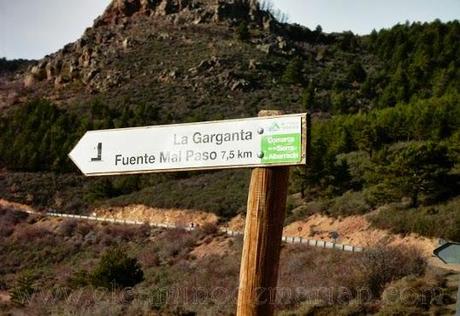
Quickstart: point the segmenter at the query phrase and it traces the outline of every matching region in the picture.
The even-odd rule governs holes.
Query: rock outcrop
[[[268,13],[259,9],[258,1],[253,0],[114,0],[108,7],[103,15],[97,19],[95,25],[98,26],[106,24],[117,24],[120,20],[138,14],[152,16],[180,15],[187,19],[172,19],[193,23],[220,22],[234,22],[244,20],[260,27],[270,27],[270,22],[274,21],[273,17]]]
[[[27,88],[39,82],[45,81],[53,83],[57,88],[77,80],[85,85],[94,92],[106,90],[121,83],[125,77],[120,74],[116,74],[109,70],[102,74],[102,69],[107,70],[107,65],[125,51],[135,47],[136,42],[126,30],[138,19],[150,19],[160,23],[170,23],[180,26],[203,24],[227,24],[232,27],[244,21],[253,28],[271,29],[275,20],[270,13],[260,10],[257,1],[251,0],[113,0],[102,15],[95,20],[92,28],[88,28],[79,40],[66,46],[58,52],[46,57],[30,68],[24,78],[24,83]],[[235,89],[248,84],[239,82],[230,86]]]

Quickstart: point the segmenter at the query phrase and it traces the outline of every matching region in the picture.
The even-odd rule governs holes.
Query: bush
[[[79,234],[83,236],[86,236],[89,232],[93,230],[94,227],[90,224],[82,221],[79,221],[76,226],[75,231]]]
[[[303,70],[302,60],[299,58],[293,58],[287,66],[282,77],[282,81],[287,84],[299,84],[303,82],[303,77],[302,68]]]
[[[27,304],[31,298],[32,294],[37,290],[34,283],[35,278],[31,272],[25,272],[19,276],[14,287],[10,289],[9,293],[11,297],[11,301],[16,305],[23,306]]]
[[[104,234],[108,235],[110,238],[125,241],[130,241],[136,239],[137,236],[138,238],[139,231],[139,227],[135,226],[121,225],[108,225],[103,228],[103,230]]]
[[[292,212],[288,214],[285,220],[285,226],[286,226],[296,221],[303,220],[308,217],[316,213],[320,213],[327,209],[327,203],[323,201],[319,200],[315,200],[307,203],[296,208],[292,210]]]
[[[51,232],[45,228],[33,225],[22,226],[22,225],[16,228],[14,236],[16,241],[25,242],[35,242],[38,240],[44,240],[52,236]]]
[[[395,233],[404,234],[414,232],[424,236],[430,236],[442,238],[449,240],[453,240],[460,241],[460,231],[458,228],[460,224],[460,212],[458,212],[460,205],[460,198],[455,198],[444,204],[433,206],[422,207],[409,209],[393,206],[383,208],[377,213],[370,217],[371,224],[379,228],[388,229]]]
[[[172,263],[186,257],[192,248],[196,243],[199,237],[200,233],[199,232],[192,234],[183,229],[175,228],[177,229],[170,229],[162,233],[156,240],[156,244],[158,248],[158,255],[161,261],[164,262]]]
[[[12,224],[4,223],[0,223],[0,237],[8,237],[12,234],[14,230],[13,226],[10,225]]]
[[[390,311],[397,309],[403,310],[406,309],[419,309],[419,313],[421,313],[429,308],[432,303],[442,305],[450,299],[445,294],[442,288],[442,278],[439,278],[427,276],[418,278],[414,276],[408,276],[391,283],[388,286],[384,291],[382,295],[383,308],[379,311],[382,315],[391,315]]]
[[[75,231],[77,227],[78,223],[76,220],[70,219],[66,219],[60,223],[57,230],[59,234],[63,236],[68,237],[72,236]]]
[[[359,271],[361,278],[361,285],[370,290],[374,297],[378,297],[388,283],[409,275],[414,275],[418,276],[424,274],[427,264],[426,259],[421,255],[417,249],[399,246],[401,247],[381,247],[370,249],[363,253],[358,263]]]
[[[136,258],[129,257],[121,248],[113,248],[108,250],[104,253],[95,269],[90,273],[90,278],[92,285],[99,287],[103,287],[111,289],[112,287],[118,288],[131,287],[143,281],[144,279],[144,274],[138,261]]]
[[[348,191],[341,196],[333,200],[327,212],[334,216],[348,216],[358,214],[364,214],[370,210],[370,206],[367,202],[365,197],[362,192]]]
[[[87,271],[85,270],[78,270],[68,279],[68,283],[70,287],[75,288],[83,287],[89,285],[90,281],[90,277]]]
[[[210,223],[205,223],[199,227],[200,232],[204,234],[205,235],[212,235],[216,234],[219,230],[218,226],[216,224]]]
[[[245,41],[249,39],[250,38],[250,34],[247,23],[243,21],[239,24],[239,25],[236,31],[238,39],[242,41]]]

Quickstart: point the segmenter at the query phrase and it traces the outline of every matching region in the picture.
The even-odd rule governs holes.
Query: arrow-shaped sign
[[[196,123],[91,131],[86,133],[68,155],[84,174],[88,176],[190,170],[267,166],[296,165],[305,164],[306,159],[306,114],[289,115]]]
[[[460,264],[460,243],[454,242],[447,242],[434,250],[433,253],[441,260],[445,263],[448,264]]]

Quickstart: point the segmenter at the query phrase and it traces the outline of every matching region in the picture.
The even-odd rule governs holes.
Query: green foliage
[[[91,284],[97,287],[104,287],[109,289],[116,288],[132,287],[144,280],[144,274],[139,263],[136,258],[129,257],[122,248],[111,248],[103,254],[98,264],[90,274],[90,278]]]
[[[454,135],[460,126],[460,118],[459,95],[455,94],[426,100],[414,101],[408,104],[400,104],[395,107],[352,115],[345,115],[335,116],[330,120],[313,122],[312,137],[312,159],[305,181],[309,187],[318,185],[324,189],[334,187],[337,193],[342,193],[350,188],[357,188],[367,184],[372,185],[376,183],[371,179],[366,177],[373,177],[376,181],[388,172],[380,168],[375,174],[361,170],[353,160],[358,159],[369,169],[374,169],[387,164],[389,159],[384,160],[387,147],[394,143],[411,140],[418,141],[433,141],[438,142]],[[367,158],[361,154],[341,162],[343,155],[354,151],[367,152]],[[451,162],[444,161],[447,170],[451,167]],[[446,144],[451,148],[456,147],[455,142]],[[452,159],[443,154],[441,158],[450,160]],[[431,164],[428,160],[420,161],[424,163]],[[441,177],[434,177],[438,180],[442,182]],[[426,149],[422,145],[419,150]]]
[[[141,190],[127,195],[116,197],[107,202],[112,205],[123,205],[140,203],[154,207],[167,208],[177,208],[201,210],[209,211],[225,218],[231,217],[238,213],[243,212],[246,206],[248,182],[250,177],[247,171],[218,171],[220,172],[206,173],[191,177],[180,173],[174,177],[161,181],[153,182],[150,187]],[[183,177],[179,178],[179,174]]]
[[[362,82],[366,79],[367,75],[366,71],[365,70],[361,64],[357,62],[354,62],[350,67],[348,71],[348,75],[347,76],[349,81],[353,81]]]
[[[11,301],[15,304],[21,306],[26,305],[31,298],[33,293],[37,291],[35,283],[36,278],[32,272],[27,271],[18,276],[16,283],[10,290],[9,293],[11,297]]]
[[[327,210],[328,213],[335,216],[347,216],[366,213],[369,211],[370,207],[365,197],[362,192],[347,191],[341,196],[332,200]]]
[[[460,241],[460,231],[458,228],[460,224],[460,213],[457,211],[460,206],[460,200],[458,197],[444,203],[433,206],[427,206],[408,209],[404,207],[393,206],[384,208],[379,212],[370,218],[373,224],[378,227],[391,230],[395,233],[407,234],[413,232],[426,236],[438,237],[450,240]]]
[[[312,81],[310,81],[307,87],[303,90],[302,94],[302,98],[301,100],[303,109],[306,111],[312,111],[317,106],[315,96],[315,89]]]
[[[43,170],[69,170],[67,155],[71,148],[73,142],[77,136],[76,130],[79,123],[77,118],[64,112],[45,100],[36,100],[29,103],[17,110],[10,118],[6,119],[1,123],[3,132],[0,135],[0,163],[8,166],[13,169],[38,171]]]
[[[372,52],[379,56],[382,60],[386,61],[384,74],[376,85],[384,88],[379,97],[379,103],[381,107],[391,106],[399,102],[405,102],[415,96],[425,98],[435,95],[439,96],[449,92],[458,92],[460,74],[458,70],[460,59],[458,52],[460,48],[460,23],[456,21],[442,23],[438,20],[432,23],[399,24],[390,29],[386,29],[379,32],[373,32],[368,39],[368,45]],[[456,64],[458,69],[454,69]]]
[[[362,281],[375,297],[380,295],[385,287],[388,283],[406,276],[411,275],[421,276],[425,271],[427,264],[426,260],[417,248],[413,248],[401,247],[379,247],[365,251],[362,257],[360,257],[358,266],[362,274],[363,279]]]
[[[301,84],[303,81],[303,64],[301,59],[297,57],[295,57],[290,61],[285,70],[282,77],[282,81],[286,84]]]
[[[34,61],[32,61],[21,59],[7,60],[7,59],[3,57],[4,58],[0,58],[0,73],[5,72],[14,72],[32,63]]]
[[[88,130],[95,129],[106,129],[111,128],[155,124],[159,118],[159,111],[156,106],[145,104],[140,104],[133,113],[130,108],[126,107],[119,111],[109,107],[99,99],[95,99],[90,105],[88,114],[81,116],[59,108],[47,100],[38,99],[30,102],[14,111],[6,118],[0,118],[0,127],[3,131],[0,135],[0,164],[14,170],[29,171],[47,171],[66,172],[75,170],[67,156],[80,137]]]
[[[237,38],[242,41],[246,41],[250,38],[250,34],[249,30],[248,25],[245,21],[242,21],[236,30]]]
[[[434,200],[448,190],[448,185],[447,176],[453,165],[453,163],[448,155],[446,146],[431,142],[415,143],[404,143],[393,146],[387,151],[380,153],[384,156],[380,160],[384,162],[378,175],[383,175],[383,185],[381,189],[392,192],[394,197],[398,195],[411,197],[412,201],[412,206],[417,207],[419,203],[420,195],[427,199]]]

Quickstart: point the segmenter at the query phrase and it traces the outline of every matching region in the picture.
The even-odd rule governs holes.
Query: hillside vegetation
[[[231,315],[236,307],[239,265],[242,245],[242,238],[231,238],[218,233],[214,227],[206,227],[190,232],[180,229],[166,230],[152,229],[148,226],[136,226],[92,223],[67,220],[48,219],[35,215],[30,215],[6,208],[0,208],[0,296],[10,298],[6,302],[0,299],[0,313],[36,315],[50,314],[119,315]],[[445,284],[446,273],[428,268],[424,258],[415,250],[402,247],[381,248],[358,254],[296,246],[284,245],[282,251],[278,294],[275,303],[278,311],[290,315],[367,315],[371,313],[390,315],[395,313],[424,315],[447,313],[446,306],[452,303],[455,291]],[[223,253],[211,253],[216,243],[222,245]],[[198,248],[208,249],[202,257],[195,254]],[[411,295],[406,296],[404,291],[410,291]]]
[[[214,212],[227,218],[244,211],[248,178],[248,171],[234,171],[115,177],[84,179],[66,156],[86,130],[256,116],[260,109],[274,108],[292,112],[309,111],[313,115],[312,126],[311,159],[307,168],[293,168],[290,193],[301,192],[302,201],[289,205],[290,219],[319,211],[337,216],[368,212],[385,205],[391,206],[374,216],[373,224],[404,233],[412,231],[422,234],[459,240],[460,214],[454,210],[459,206],[460,94],[460,25],[459,21],[405,24],[363,36],[357,36],[352,33],[324,34],[319,26],[316,30],[276,22],[269,12],[247,10],[267,23],[254,22],[245,15],[234,17],[219,17],[216,24],[204,15],[201,22],[191,23],[186,19],[198,18],[178,8],[161,16],[143,15],[116,11],[111,7],[81,39],[32,67],[23,103],[9,108],[0,119],[0,165],[5,169],[0,176],[0,196],[46,208],[59,208],[69,212],[82,213],[100,204],[116,205],[139,203],[160,207],[189,208]],[[314,200],[316,208],[308,208]]]

